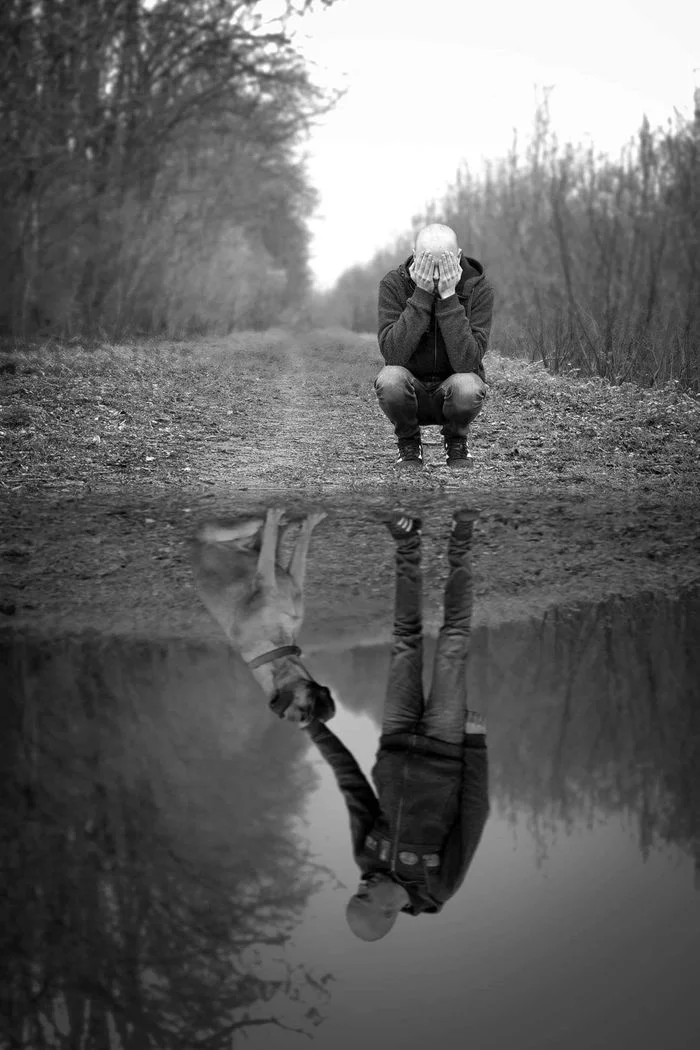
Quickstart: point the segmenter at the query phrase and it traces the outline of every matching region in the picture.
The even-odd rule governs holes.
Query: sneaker
[[[453,519],[451,527],[451,532],[458,537],[471,537],[474,524],[479,516],[479,512],[473,508],[467,507],[463,507],[456,510],[453,515]]]
[[[450,437],[444,439],[447,466],[454,468],[472,467],[473,463],[473,457],[469,451],[466,437]]]
[[[422,469],[423,465],[423,451],[420,436],[412,438],[399,439],[398,446],[399,456],[396,465],[402,468],[409,469]]]
[[[420,537],[422,523],[421,519],[399,511],[383,520],[394,539],[398,542],[416,534]]]
[[[479,517],[479,511],[473,508],[466,506],[456,509],[453,515],[453,524],[457,524],[459,522],[475,522]]]

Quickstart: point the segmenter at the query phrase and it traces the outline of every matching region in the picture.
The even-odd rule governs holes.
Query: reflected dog
[[[270,708],[278,716],[305,728],[314,720],[327,721],[335,715],[335,705],[329,690],[315,681],[300,661],[301,651],[296,642],[304,618],[304,586],[308,553],[313,529],[328,516],[323,512],[312,512],[303,519],[294,549],[286,567],[281,560],[282,539],[293,523],[285,520],[285,508],[274,507],[267,510],[265,517],[252,517],[229,524],[208,523],[203,526],[195,540],[192,561],[196,587],[205,606],[251,669],[268,697]]]

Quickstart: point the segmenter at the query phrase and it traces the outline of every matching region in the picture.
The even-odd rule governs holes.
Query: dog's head
[[[303,680],[288,688],[278,691],[270,701],[269,706],[271,710],[281,718],[297,723],[300,728],[304,728],[314,720],[325,722],[329,721],[335,714],[335,704],[328,688],[312,680]]]

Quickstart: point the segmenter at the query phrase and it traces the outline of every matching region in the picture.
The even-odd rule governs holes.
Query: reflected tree
[[[5,970],[0,1046],[5,1050],[56,1048],[123,1048],[129,1050],[232,1047],[237,1036],[252,1026],[276,1025],[306,1034],[321,1020],[331,974],[315,974],[295,964],[286,948],[311,893],[333,874],[311,859],[295,823],[317,775],[301,758],[304,741],[273,721],[246,666],[228,651],[213,659],[194,649],[77,640],[60,645],[16,644],[2,647],[2,670],[6,685],[0,732],[2,792],[2,862],[0,898],[0,944]],[[282,1024],[280,1006],[296,1000],[299,1020]]]
[[[697,884],[700,889],[700,711],[697,700],[700,677],[700,653],[696,641],[700,602],[697,590],[673,597],[650,593],[631,598],[615,597],[598,604],[552,608],[544,618],[475,629],[468,668],[468,690],[488,711],[491,795],[494,811],[514,828],[524,818],[536,846],[536,862],[541,866],[562,827],[567,835],[583,823],[590,828],[617,813],[634,824],[642,857],[647,858],[651,850],[673,846],[694,857]],[[347,706],[380,722],[390,652],[386,646],[367,646],[348,653],[314,656],[315,662]],[[426,664],[431,662],[435,640],[426,640]]]
[[[692,641],[700,609],[699,593],[690,591],[673,598],[647,593],[634,598],[613,598],[594,606],[553,610],[539,623],[506,626],[479,649],[472,669],[473,687],[489,696],[493,795],[497,809],[514,823],[518,814],[526,814],[542,861],[562,822],[568,834],[582,820],[590,827],[616,813],[634,819],[640,848],[645,860],[652,848],[677,847],[697,858],[700,854],[700,812],[696,772],[700,747],[700,714],[697,703],[700,658]]]

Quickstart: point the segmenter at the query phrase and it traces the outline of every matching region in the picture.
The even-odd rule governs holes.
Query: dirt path
[[[5,629],[41,634],[100,630],[128,636],[175,637],[217,641],[220,633],[203,610],[193,590],[189,565],[189,542],[199,520],[258,513],[281,496],[275,490],[191,498],[178,494],[132,500],[83,498],[57,502],[28,502],[13,514],[13,541],[3,543]],[[477,624],[541,614],[550,605],[569,605],[642,590],[670,593],[700,583],[700,529],[696,509],[686,504],[552,500],[531,495],[527,499],[495,496],[480,502],[481,518],[477,526],[474,556]],[[314,535],[307,580],[307,611],[304,644],[327,646],[387,637],[393,596],[393,550],[391,540],[376,516],[386,507],[386,498],[377,495],[359,501],[355,495],[321,500],[329,515]],[[436,630],[446,569],[445,553],[451,509],[463,500],[426,498],[411,500],[411,508],[424,518],[423,558],[426,629]],[[303,494],[285,498],[290,513],[302,515],[310,503]]]
[[[609,594],[697,585],[700,575],[700,484],[697,459],[700,436],[700,402],[673,389],[651,392],[548,376],[540,369],[488,355],[489,400],[472,433],[475,468],[464,476],[441,466],[438,447],[426,448],[427,468],[420,477],[403,478],[393,470],[394,446],[390,425],[379,411],[370,385],[380,363],[375,340],[340,333],[300,337],[270,333],[208,343],[19,353],[4,378],[2,489],[2,624],[7,631],[110,630],[122,633],[218,638],[192,595],[186,545],[197,522],[211,515],[239,515],[281,501],[300,513],[311,503],[324,505],[330,517],[318,531],[310,573],[306,638],[315,645],[384,631],[392,584],[391,547],[377,534],[376,512],[397,503],[425,516],[426,618],[434,622],[444,573],[444,546],[451,509],[467,500],[482,508],[475,562],[479,619],[487,621],[535,613],[555,602],[571,603]]]

